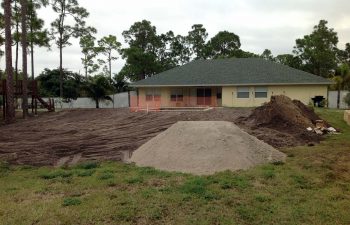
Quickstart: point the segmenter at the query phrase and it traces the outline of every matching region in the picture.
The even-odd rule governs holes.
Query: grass
[[[334,110],[316,110],[319,114],[334,126],[342,130],[342,134],[329,136],[322,144],[311,147],[299,147],[282,150],[289,156],[286,162],[260,166],[246,171],[232,172],[226,171],[210,176],[196,176],[178,173],[168,173],[149,168],[139,168],[132,165],[109,162],[99,164],[91,162],[69,168],[34,168],[26,166],[12,166],[0,162],[0,224],[12,225],[19,224],[211,224],[338,224],[350,225],[350,128],[342,120],[342,111]]]

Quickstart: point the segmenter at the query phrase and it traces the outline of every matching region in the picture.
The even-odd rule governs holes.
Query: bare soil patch
[[[233,122],[250,134],[277,148],[301,145],[318,142],[322,137],[305,131],[304,127],[291,126],[283,121],[273,125],[269,123],[256,123],[253,109],[234,109],[224,108],[207,111],[185,112],[154,112],[148,113],[142,112],[132,113],[127,109],[85,109],[69,110],[55,113],[46,114],[10,125],[0,126],[0,160],[5,160],[13,164],[24,164],[41,166],[46,165],[58,166],[74,164],[81,161],[92,160],[125,160],[139,147],[178,121],[228,121]],[[262,115],[269,115],[265,111],[261,111]],[[275,108],[275,112],[281,109]],[[276,118],[271,120],[276,121]]]
[[[246,116],[250,114],[250,109],[235,110],[229,109],[215,109],[210,111],[196,112],[153,112],[148,114],[144,112],[132,113],[125,109],[116,110],[110,109],[85,109],[83,110],[69,110],[56,113],[47,114],[36,118],[33,118],[10,125],[4,126],[0,126],[0,160],[5,160],[13,164],[24,164],[41,166],[46,165],[53,165],[58,166],[74,164],[78,161],[95,160],[122,160],[129,157],[130,153],[161,132],[165,130],[178,121],[195,121],[202,120],[206,121],[219,120],[233,121],[242,116]]]
[[[250,135],[231,122],[219,121],[191,121],[187,122],[183,121],[175,124],[143,145],[132,154],[131,161],[140,166],[154,167],[161,170],[191,173],[199,175],[206,175],[221,171],[230,170],[234,171],[236,170],[247,169],[260,164],[282,161],[284,161],[286,155],[278,151],[271,146]]]

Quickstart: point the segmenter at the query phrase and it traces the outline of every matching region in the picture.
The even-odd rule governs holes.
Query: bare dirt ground
[[[317,142],[320,138],[311,134],[297,133],[288,127],[276,129],[272,127],[261,126],[243,121],[252,114],[252,109],[234,109],[224,108],[198,112],[154,112],[150,113],[140,112],[135,113],[125,109],[78,109],[46,114],[10,125],[0,126],[0,160],[5,160],[12,164],[45,165],[52,165],[57,166],[74,164],[80,161],[91,160],[124,160],[130,157],[131,153],[149,140],[179,121],[228,121],[233,122],[250,134],[277,148],[301,145]]]
[[[136,150],[133,154],[130,161],[137,163],[135,165],[153,167],[161,170],[191,173],[199,175],[204,175],[213,174],[221,171],[232,170],[232,171],[250,168],[260,164],[284,161],[286,156],[284,153],[280,152],[269,145],[259,140],[255,137],[245,132],[233,123],[224,121],[182,121],[173,125],[168,129],[146,143]]]
[[[142,112],[132,113],[125,109],[116,110],[108,109],[89,109],[85,110],[71,110],[43,115],[37,118],[33,118],[10,125],[0,127],[0,159],[5,160],[12,164],[47,165],[58,165],[73,164],[79,161],[90,160],[122,160],[143,144],[178,121],[218,120],[233,121],[242,116],[246,116],[250,114],[251,110],[247,109],[238,110],[228,109],[222,109],[200,112],[158,112],[148,113]]]

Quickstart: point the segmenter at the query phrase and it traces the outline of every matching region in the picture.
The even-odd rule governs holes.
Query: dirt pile
[[[276,147],[294,146],[306,144],[317,143],[324,138],[316,134],[305,130],[310,127],[315,128],[316,120],[322,120],[314,111],[313,109],[306,106],[301,102],[297,100],[292,101],[289,97],[283,96],[272,96],[270,102],[265,104],[262,106],[255,109],[249,117],[245,118],[241,118],[238,122],[243,125],[248,129],[248,132]]]
[[[258,126],[264,126],[272,128],[285,128],[302,129],[304,130],[309,127],[315,127],[316,121],[321,119],[312,109],[306,106],[301,102],[297,100],[292,101],[289,97],[283,96],[272,96],[270,102],[262,106],[255,109],[248,119],[252,120]]]
[[[218,121],[183,121],[173,125],[168,129],[146,143],[134,152],[130,160],[140,166],[148,166],[167,171],[174,171],[198,174],[199,175],[208,174],[212,174],[219,171],[247,169],[260,164],[279,161],[284,161],[285,155],[272,147],[243,131],[232,122]]]

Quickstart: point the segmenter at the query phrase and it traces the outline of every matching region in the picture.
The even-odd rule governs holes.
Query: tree
[[[190,49],[192,54],[195,54],[195,59],[206,59],[207,57],[207,51],[206,40],[208,36],[208,34],[206,30],[202,24],[194,24],[191,31],[189,31],[187,38],[188,41],[190,45]]]
[[[31,60],[31,77],[33,81],[35,76],[34,50],[34,46],[50,48],[50,40],[49,33],[47,29],[44,29],[44,22],[42,19],[38,18],[37,11],[39,9],[43,6],[47,6],[48,4],[48,0],[30,0],[28,4],[28,21],[29,25],[28,40],[30,50]]]
[[[170,44],[170,56],[175,64],[176,66],[183,65],[189,62],[191,58],[191,54],[186,37],[180,35],[176,35],[178,36],[173,37]]]
[[[116,52],[120,50],[121,44],[121,43],[117,41],[117,37],[112,35],[111,35],[103,37],[101,40],[98,41],[99,51],[107,57],[108,66],[109,78],[112,79],[112,61],[118,59],[117,57],[113,56],[113,52]]]
[[[267,49],[266,48],[260,56],[262,58],[266,60],[273,61],[274,61],[274,56],[272,54],[271,50]]]
[[[95,29],[91,27],[86,27],[86,22],[84,21],[89,15],[85,8],[81,7],[80,8],[77,0],[53,0],[52,4],[52,8],[54,12],[58,14],[58,18],[53,22],[51,24],[51,33],[52,37],[55,41],[58,48],[60,52],[60,63],[59,67],[60,71],[60,97],[63,98],[63,48],[71,44],[69,41],[71,37],[77,38],[82,36],[91,34],[92,33],[96,33]]]
[[[304,70],[315,74],[319,76],[325,77],[329,77],[331,71],[336,69],[337,64],[337,60],[336,56],[338,51],[337,47],[338,41],[338,37],[336,32],[331,28],[327,27],[328,22],[322,19],[317,26],[315,26],[313,31],[310,35],[306,35],[301,39],[296,39],[296,45],[294,48],[294,52],[302,59],[303,63]]]
[[[341,64],[337,69],[334,77],[333,78],[334,83],[333,87],[336,91],[337,89],[337,108],[340,108],[340,94],[341,90],[349,89],[350,91],[350,68],[348,64],[344,63],[345,64]]]
[[[6,98],[7,104],[6,113],[6,117],[5,119],[7,123],[13,123],[15,120],[14,95],[13,82],[12,57],[12,45],[11,24],[11,18],[12,14],[11,9],[11,0],[4,0],[4,10],[5,38],[5,43],[6,65],[6,73],[7,77],[6,82],[7,89]]]
[[[98,50],[95,45],[95,40],[96,38],[90,35],[88,35],[80,38],[80,47],[82,48],[82,52],[84,57],[81,59],[84,67],[85,73],[85,77],[87,80],[89,74],[96,72],[99,68],[99,65],[95,63],[94,59],[96,58],[98,54]]]
[[[128,84],[129,86],[129,84],[125,78],[126,77],[121,74],[117,74],[117,76],[116,74],[113,81],[113,85],[116,92],[119,93],[124,92],[129,90]]]
[[[39,87],[40,95],[46,97],[60,97],[60,69],[49,70],[51,69],[45,69],[36,79],[39,83]],[[64,92],[63,98],[68,100],[72,99],[76,99],[82,96],[81,92],[85,81],[87,80],[85,78],[77,73],[72,72],[64,69],[63,72],[63,82]]]
[[[112,93],[113,87],[110,82],[108,78],[102,75],[97,75],[97,76],[89,78],[88,82],[85,83],[84,89],[86,93],[87,97],[88,97],[94,100],[96,104],[96,108],[100,108],[99,103],[102,101],[112,101],[113,103],[113,99],[108,95]]]
[[[27,82],[28,78],[27,69],[27,6],[28,8],[27,0],[21,0],[21,12],[22,32],[21,38],[22,50],[22,71],[23,75],[22,82],[22,89],[23,95],[22,100],[23,118],[26,118],[28,113],[28,96],[27,89],[28,87]]]
[[[350,43],[346,43],[345,48],[344,50],[340,50],[338,51],[338,55],[339,61],[343,63],[347,63],[350,67]]]
[[[283,55],[278,55],[275,59],[276,62],[296,69],[301,69],[302,62],[300,58],[291,54],[281,54]]]
[[[0,14],[0,60],[1,58],[4,54],[4,52],[1,48],[4,44],[5,42],[4,31],[5,27],[4,16],[1,12]],[[3,76],[0,76],[0,81],[2,77]]]
[[[161,66],[159,62],[157,53],[162,45],[161,40],[156,31],[156,27],[152,26],[150,21],[144,20],[143,21],[134,23],[129,29],[123,32],[124,38],[129,47],[121,50],[122,57],[127,60],[125,64],[120,73],[134,81],[140,80],[153,75],[161,71]]]
[[[241,45],[239,36],[233,33],[226,31],[221,31],[211,39],[208,43],[209,53],[210,57],[215,58],[224,57],[222,58],[227,58],[235,56],[235,53],[240,49]]]
[[[21,40],[21,35],[19,31],[19,29],[21,18],[21,10],[19,7],[19,1],[17,0],[13,0],[13,6],[14,4],[12,11],[13,9],[12,18],[13,22],[15,25],[15,31],[13,35],[13,39],[15,43],[16,48],[15,51],[15,80],[17,83],[18,79],[18,67],[19,49],[19,44]]]

